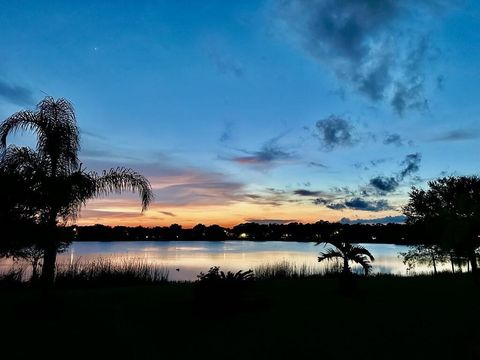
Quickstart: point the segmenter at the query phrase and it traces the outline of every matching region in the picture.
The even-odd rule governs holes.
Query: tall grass
[[[100,257],[96,259],[88,261],[84,261],[80,258],[73,262],[68,264],[58,264],[57,269],[56,280],[57,284],[70,284],[113,285],[142,284],[154,284],[163,283],[168,281],[169,272],[167,268],[160,266],[148,263],[139,259],[124,259],[117,261]]]
[[[333,262],[324,267],[312,266],[305,264],[298,265],[286,260],[284,260],[276,263],[260,265],[254,268],[255,277],[260,280],[281,279],[289,279],[328,275],[334,273],[338,273],[341,268],[337,263]]]
[[[18,285],[22,283],[26,277],[25,274],[26,270],[25,267],[20,266],[12,266],[11,268],[4,272],[0,273],[0,285],[3,286],[13,286]]]

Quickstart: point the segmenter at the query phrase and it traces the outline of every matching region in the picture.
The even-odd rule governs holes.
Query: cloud
[[[245,219],[246,222],[255,223],[263,225],[274,224],[286,224],[294,222],[298,222],[298,220],[296,219],[254,219],[248,218],[250,219]]]
[[[477,129],[457,129],[453,130],[447,131],[436,136],[430,139],[430,141],[458,141],[471,140],[480,138],[480,131]]]
[[[308,163],[308,166],[314,167],[327,168],[329,167],[321,163],[312,161]]]
[[[378,176],[373,178],[372,178],[369,183],[372,186],[376,189],[382,192],[391,192],[395,191],[398,187],[399,183],[394,177],[390,177]]]
[[[261,167],[265,168],[271,166],[275,163],[285,162],[291,160],[295,157],[294,153],[287,150],[278,144],[279,136],[269,140],[264,144],[262,146],[260,150],[252,152],[244,150],[242,151],[248,155],[244,156],[237,156],[230,159],[235,162],[244,165],[252,165]]]
[[[244,184],[226,179],[224,175],[212,173],[202,173],[198,172],[168,179],[164,178],[153,179],[154,194],[158,202],[164,206],[176,206],[195,205],[199,206],[216,205],[221,205],[229,203],[244,201],[246,198],[244,194]]]
[[[383,141],[383,144],[388,145],[394,145],[398,147],[404,146],[403,145],[403,141],[402,137],[398,134],[387,134]]]
[[[344,204],[346,208],[349,208],[354,210],[369,211],[382,211],[391,209],[391,207],[386,200],[378,200],[374,201],[366,200],[360,197],[356,197],[348,200],[345,200]]]
[[[175,217],[177,216],[174,214],[174,213],[166,211],[159,211],[157,212],[168,216]]]
[[[401,170],[397,176],[397,179],[400,181],[404,179],[404,178],[413,174],[419,171],[419,167],[421,160],[421,154],[419,153],[413,153],[415,154],[410,154],[405,157],[401,164],[404,168]]]
[[[363,211],[371,211],[376,212],[380,211],[391,210],[392,208],[388,203],[388,201],[383,199],[379,200],[369,200],[359,197],[352,197],[354,198],[339,200],[341,201],[332,201],[328,199],[324,198],[317,198],[312,202],[316,205],[321,205],[325,206],[330,209],[335,210],[342,210],[347,209]]]
[[[318,138],[325,149],[329,151],[337,147],[346,147],[354,145],[357,141],[353,135],[354,128],[348,121],[340,117],[333,115],[331,115],[324,119],[317,121],[316,126],[317,132],[313,135]]]
[[[325,205],[329,204],[331,200],[328,200],[324,198],[317,198],[315,199],[314,199],[312,203],[316,205]]]
[[[375,102],[382,101],[388,102],[399,115],[410,109],[422,110],[428,108],[428,102],[424,94],[426,75],[426,63],[438,57],[438,49],[433,46],[429,36],[431,19],[439,19],[439,15],[453,8],[452,4],[442,0],[422,1],[407,0],[403,1],[391,0],[314,0],[310,1],[296,0],[284,0],[277,8],[277,14],[283,26],[280,36],[289,35],[311,56],[330,71],[341,81],[347,84],[350,88]]]
[[[396,224],[401,223],[405,223],[406,219],[406,216],[402,215],[397,215],[399,216],[388,216],[379,218],[367,219],[350,219],[345,217],[340,220],[340,223],[345,224],[387,224],[394,223]]]
[[[392,192],[396,190],[400,185],[400,184],[406,177],[410,176],[419,171],[421,159],[421,153],[414,153],[412,154],[408,154],[405,158],[401,163],[402,169],[393,176],[377,176],[371,179],[370,180],[368,185],[374,189],[378,193],[382,194]]]
[[[293,193],[296,195],[309,197],[314,196],[318,196],[324,193],[320,191],[313,191],[305,189],[298,189],[293,191]]]
[[[225,124],[225,127],[223,131],[220,136],[219,141],[223,143],[224,143],[231,140],[233,136],[233,124],[230,122],[229,122]]]
[[[33,97],[32,91],[28,88],[17,85],[14,85],[0,79],[0,97],[16,105],[22,106],[26,106],[30,105],[35,104],[35,100]]]

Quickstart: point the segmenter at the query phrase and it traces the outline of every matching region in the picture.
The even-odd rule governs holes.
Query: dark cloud
[[[373,201],[362,199],[364,198],[356,197],[358,198],[353,198],[349,200],[344,201],[345,207],[356,210],[369,211],[382,211],[391,209],[391,207],[386,200],[381,200]]]
[[[349,209],[363,211],[372,211],[376,212],[379,211],[383,211],[392,209],[392,207],[388,204],[387,200],[367,200],[363,198],[359,197],[354,197],[356,198],[347,199],[340,201],[327,203],[322,201],[316,202],[314,201],[315,204],[320,205],[324,205],[328,208],[335,210]]]
[[[369,183],[372,186],[377,190],[381,192],[391,192],[395,191],[398,187],[399,183],[394,177],[390,177],[378,176],[373,178],[372,178]]]
[[[322,120],[317,121],[316,126],[317,131],[314,135],[318,138],[326,150],[331,150],[337,147],[353,146],[357,141],[353,135],[354,128],[348,121],[340,117],[331,114],[330,116]]]
[[[27,88],[18,85],[14,85],[0,79],[0,97],[7,101],[16,105],[23,106],[27,106],[31,105],[35,103],[35,99],[33,98],[33,94],[31,90]]]
[[[343,203],[328,203],[327,202],[326,207],[335,210],[341,210],[346,208],[346,205]],[[314,202],[315,204],[319,205],[323,205],[322,203]]]
[[[309,197],[322,195],[324,193],[320,191],[313,191],[305,189],[298,189],[293,191],[293,193],[296,195]]]
[[[434,15],[438,18],[440,14],[452,6],[443,0],[421,1],[407,0],[403,1],[391,0],[314,0],[310,1],[296,0],[286,0],[280,3],[278,14],[288,31],[283,30],[282,35],[290,32],[308,53],[333,72],[341,81],[345,81],[353,90],[357,91],[373,101],[385,101],[390,103],[397,113],[402,114],[408,109],[425,109],[428,105],[424,92],[424,84],[426,80],[425,64],[438,56],[438,52],[427,35],[429,31],[422,19]]]
[[[480,131],[477,129],[454,129],[456,130],[451,130],[438,135],[430,139],[430,141],[458,141],[471,140],[480,138]]]
[[[331,200],[329,200],[322,198],[317,198],[313,200],[313,204],[318,205],[325,205],[329,204]]]
[[[267,167],[273,165],[273,163],[285,162],[294,159],[294,153],[287,150],[283,147],[278,144],[279,137],[275,137],[264,144],[259,151],[252,152],[243,150],[243,152],[247,154],[246,156],[238,156],[231,159],[235,162],[241,164]]]
[[[402,168],[398,172],[392,176],[377,176],[371,179],[370,180],[368,186],[374,189],[376,193],[383,194],[392,192],[396,190],[400,185],[400,184],[406,177],[411,176],[415,173],[419,171],[421,159],[421,153],[415,153],[413,154],[408,154],[405,158],[400,164]]]
[[[421,160],[421,154],[419,153],[416,153],[412,154],[408,154],[402,162],[401,165],[403,168],[399,173],[396,178],[400,181],[404,179],[406,177],[415,173],[419,171],[419,167]]]
[[[399,146],[397,147],[403,146],[403,141],[402,137],[398,134],[387,134],[383,141],[383,144],[388,145],[392,145]]]
[[[166,211],[159,211],[157,212],[168,216],[175,217],[177,216],[174,214],[174,213]]]
[[[256,219],[248,218],[250,219],[245,219],[246,222],[248,222],[260,224],[264,225],[273,224],[286,224],[294,222],[298,222],[298,220],[296,219]]]
[[[340,220],[340,223],[347,224],[376,224],[405,223],[406,219],[406,216],[402,215],[397,215],[399,216],[388,216],[380,218],[366,219],[353,219],[345,218],[345,217]]]

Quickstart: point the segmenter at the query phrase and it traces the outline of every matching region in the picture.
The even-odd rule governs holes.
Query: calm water
[[[127,259],[138,259],[168,268],[170,273],[169,280],[195,280],[198,273],[205,272],[212,266],[220,266],[222,270],[229,270],[233,271],[253,269],[261,264],[274,264],[285,260],[298,266],[306,265],[312,269],[320,269],[328,264],[321,264],[317,263],[317,257],[323,246],[316,246],[312,243],[288,242],[268,242],[234,241],[219,242],[207,241],[190,242],[186,241],[156,242],[142,241],[140,242],[74,242],[66,252],[59,255],[59,262],[65,263],[76,261],[90,260],[100,257],[104,257],[120,261]],[[369,244],[365,245],[377,259],[373,264],[373,273],[387,273],[408,275],[406,267],[399,256],[400,252],[406,251],[408,247],[402,246],[379,244]],[[415,269],[416,273],[432,271],[427,266],[420,266]]]

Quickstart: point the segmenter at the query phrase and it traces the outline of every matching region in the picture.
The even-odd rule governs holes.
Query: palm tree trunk
[[[477,257],[475,253],[475,251],[471,251],[471,252],[469,255],[469,260],[471,264],[472,273],[475,277],[476,276],[478,272]]]
[[[55,272],[57,252],[56,225],[57,212],[52,209],[50,215],[49,224],[47,228],[48,229],[45,235],[44,244],[44,254],[41,278],[42,282],[45,287],[53,287],[55,279]]]
[[[433,250],[431,250],[432,263],[434,270],[434,275],[437,275],[436,260],[435,255]]]
[[[56,258],[57,254],[57,249],[55,241],[49,241],[46,245],[44,251],[44,257],[42,269],[42,281],[44,285],[48,287],[53,286],[55,277]]]
[[[344,260],[343,273],[344,275],[348,275],[350,272],[348,260],[348,259],[346,256],[342,259]]]

